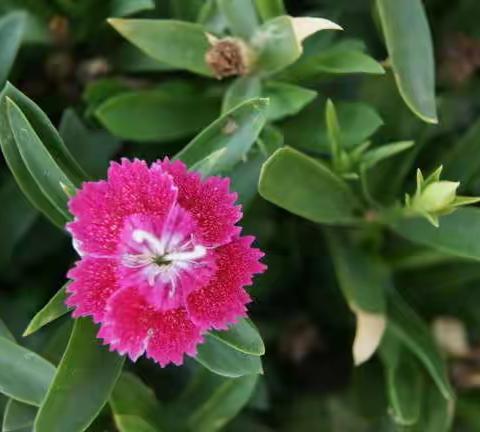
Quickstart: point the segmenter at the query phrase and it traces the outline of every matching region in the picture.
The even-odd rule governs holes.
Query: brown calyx
[[[218,79],[231,76],[240,76],[248,74],[250,72],[251,60],[250,50],[243,41],[233,38],[225,38],[213,42],[212,45],[205,55],[205,61]]]

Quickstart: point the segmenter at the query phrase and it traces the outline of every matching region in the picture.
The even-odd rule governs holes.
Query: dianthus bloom
[[[127,355],[134,361],[144,354],[164,366],[171,362],[181,365],[184,354],[195,356],[197,345],[203,341],[202,334],[211,329],[224,329],[246,315],[246,305],[251,300],[244,287],[252,283],[252,275],[263,272],[266,267],[258,261],[263,255],[259,250],[251,247],[254,237],[240,237],[241,229],[235,225],[242,216],[240,207],[234,205],[237,195],[229,191],[229,180],[216,177],[201,178],[198,173],[188,171],[182,162],[159,161],[149,167],[144,161],[123,159],[120,164],[111,163],[106,181],[86,182],[69,204],[71,213],[76,217],[67,227],[81,258],[67,276],[73,280],[69,286],[67,304],[74,308],[73,317],[91,316],[96,323],[100,323],[99,337],[114,350]]]

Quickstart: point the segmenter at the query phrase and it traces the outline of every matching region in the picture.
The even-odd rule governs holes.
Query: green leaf
[[[56,374],[45,398],[42,403],[35,422],[36,432],[79,432],[84,431],[96,417],[108,399],[121,371],[125,359],[116,353],[109,352],[107,347],[101,345],[100,341],[96,337],[97,329],[90,319],[85,318],[76,320],[68,345],[62,359],[59,364]]]
[[[386,293],[391,287],[390,275],[382,262],[376,257],[372,256],[366,251],[361,249],[345,236],[332,230],[328,230],[327,235],[337,276],[339,281],[340,287],[350,306],[354,309],[360,309],[368,312],[375,313],[384,314],[386,309]]]
[[[356,333],[353,348],[353,354],[355,365],[361,364],[368,360],[375,352],[382,338],[386,324],[386,292],[391,286],[390,275],[382,262],[376,257],[369,255],[366,251],[359,249],[347,236],[328,230],[327,236],[338,281],[341,289],[352,311],[356,315],[357,321]]]
[[[2,246],[0,249],[0,269],[5,269],[10,263],[15,246],[21,241],[32,226],[37,216],[37,212],[31,206],[18,188],[13,180],[7,179],[0,189],[0,201],[2,204],[2,210],[0,214],[0,235]]]
[[[455,400],[446,400],[433,384],[427,386],[424,397],[424,402],[422,409],[420,421],[412,428],[412,432],[447,432],[451,431],[455,413]]]
[[[67,147],[92,178],[104,178],[110,161],[120,148],[121,144],[119,140],[103,130],[98,129],[94,130],[88,129],[72,108],[64,110],[60,124],[59,131]]]
[[[258,141],[258,145],[261,150],[265,156],[269,156],[273,154],[277,150],[281,148],[284,144],[284,138],[282,133],[279,129],[272,125],[267,125],[263,130]]]
[[[170,71],[175,70],[175,68],[163,62],[158,61],[149,56],[135,46],[128,43],[125,43],[118,48],[114,54],[112,60],[115,70],[132,73],[159,72]]]
[[[295,115],[314,99],[317,95],[316,91],[290,84],[281,82],[267,81],[264,85],[263,92],[263,96],[269,99],[268,119],[272,121],[278,120],[287,116]]]
[[[198,346],[198,353],[195,360],[213,373],[226,377],[235,378],[246,375],[263,373],[261,360],[259,356],[246,354],[231,346],[231,341],[229,345],[215,335],[205,334],[205,343]]]
[[[286,15],[286,11],[285,6],[283,0],[255,0],[258,12],[262,20],[266,21],[277,16]]]
[[[187,406],[188,412],[186,422],[188,430],[194,430],[200,432],[214,432],[223,428],[248,402],[256,386],[258,375],[249,375],[235,379],[225,378],[210,373],[201,369],[190,385],[177,403],[179,410],[185,410]]]
[[[161,423],[161,416],[162,410],[160,404],[157,400],[153,391],[148,387],[137,377],[130,373],[122,373],[115,386],[110,399],[110,404],[113,412],[113,416],[116,426],[120,432],[160,432],[164,429]]]
[[[262,165],[265,161],[265,156],[257,151],[257,153],[251,152],[247,160],[238,164],[228,173],[231,180],[231,190],[235,191],[238,195],[238,202],[243,206],[244,210],[253,200],[257,193],[258,182]]]
[[[64,173],[77,185],[89,178],[64,144],[59,134],[45,113],[30,99],[8,82],[0,95],[2,99],[10,98],[18,107],[23,113],[47,150]]]
[[[205,55],[210,46],[206,34],[201,25],[186,22],[171,20],[129,19],[109,19],[108,21],[120,34],[147,54],[159,61],[180,69],[185,69],[192,72],[207,76],[213,76],[205,61]]]
[[[402,142],[389,143],[368,151],[363,156],[361,162],[365,169],[370,169],[378,163],[385,159],[392,157],[410,148],[414,145],[414,141],[400,141]]]
[[[403,219],[395,223],[391,226],[397,233],[413,242],[428,246],[438,250],[449,254],[471,259],[480,260],[480,244],[477,240],[480,233],[480,209],[471,207],[458,209],[453,213],[440,218],[440,226],[437,228],[433,226],[427,221],[422,218],[413,218]]]
[[[244,158],[255,141],[265,124],[268,105],[267,101],[263,99],[253,99],[242,104],[223,115],[204,130],[176,155],[174,159],[180,159],[190,167],[215,152],[222,149],[226,149],[222,156],[222,169],[226,170]]]
[[[12,86],[7,83],[1,95],[0,102],[0,145],[6,161],[17,183],[24,194],[32,204],[35,207],[45,215],[52,223],[62,229],[66,221],[64,214],[57,209],[44,194],[30,172],[27,168],[19,151],[7,114],[7,98],[13,99],[17,105],[22,107],[22,112],[27,114],[31,125],[35,125],[35,130],[42,139],[43,144],[48,147],[50,154],[55,155],[56,161],[62,161],[62,167],[73,166],[70,162],[71,157],[66,150],[59,136],[43,112],[31,101]]]
[[[305,155],[289,147],[285,147],[276,151],[263,166],[259,183],[259,193],[267,200],[293,213],[315,222],[329,224],[347,224],[355,221],[354,211],[356,206],[356,200],[348,186],[321,162]]]
[[[23,37],[26,20],[26,15],[22,12],[13,12],[0,17],[0,45],[2,48],[0,51],[0,87],[3,87],[9,75],[10,70],[14,62]]]
[[[243,318],[236,324],[232,325],[228,330],[222,331],[213,331],[209,334],[219,339],[228,345],[237,350],[246,354],[257,356],[261,356],[265,354],[265,347],[261,337],[253,323],[248,319]]]
[[[0,393],[4,394],[14,399],[32,405],[40,405],[46,393],[55,372],[54,366],[33,352],[27,349],[4,337],[0,337]]]
[[[330,148],[325,121],[325,102],[317,99],[294,118],[285,122],[282,126],[286,142],[290,143],[296,147],[311,151],[324,151]],[[383,123],[382,119],[372,107],[363,103],[336,102],[335,106],[339,124],[341,129],[343,146],[347,149],[351,148],[364,142],[377,131]]]
[[[270,20],[265,23],[256,31],[251,40],[253,47],[259,52],[258,63],[259,72],[263,74],[272,74],[285,68],[296,61],[301,55],[303,51],[302,42],[309,36],[321,30],[340,30],[341,28],[336,24],[323,18],[313,18],[307,17],[295,18],[288,16],[280,16]]]
[[[262,88],[260,77],[256,75],[247,75],[249,76],[240,77],[234,80],[234,81],[228,88],[224,96],[222,106],[222,113],[228,112],[247,100],[257,98],[261,96]]]
[[[226,18],[231,31],[234,35],[247,40],[251,37],[259,25],[259,21],[256,12],[255,6],[252,0],[244,0],[240,1],[236,0],[217,0],[218,6],[220,10]]]
[[[66,221],[70,219],[70,215],[68,211],[68,197],[64,189],[75,190],[74,184],[61,169],[45,147],[40,139],[33,129],[27,118],[20,109],[11,99],[7,97],[7,117],[19,152],[28,170],[40,189],[51,203],[64,218]]]
[[[3,419],[2,432],[34,432],[34,421],[37,410],[35,407],[10,399],[5,408],[4,418]]]
[[[334,167],[338,168],[340,163],[341,153],[343,149],[343,142],[341,130],[339,123],[338,118],[335,107],[332,101],[328,99],[326,104],[325,115],[325,121],[327,129],[327,134],[330,146],[330,152],[332,156]]]
[[[401,297],[395,290],[390,290],[388,302],[388,331],[390,331],[408,347],[411,351],[423,364],[445,399],[454,399],[454,394],[449,381],[446,366],[427,326]]]
[[[36,332],[46,325],[57,319],[67,313],[70,309],[64,304],[67,297],[66,289],[68,285],[68,283],[61,288],[39,312],[32,319],[23,334],[24,337],[28,336]]]
[[[218,99],[204,92],[194,91],[187,86],[172,87],[167,84],[153,90],[146,90],[123,93],[112,97],[99,106],[95,114],[102,124],[112,133],[120,138],[146,142],[151,141],[157,141],[164,142],[187,137],[192,135],[200,130],[216,118],[219,108]]]
[[[403,426],[411,426],[418,422],[421,410],[423,398],[423,385],[424,383],[422,373],[415,359],[410,352],[406,350],[395,336],[389,332],[385,333],[380,349],[381,358],[384,365],[385,371],[387,390],[392,417],[397,424]]]
[[[385,71],[381,65],[368,55],[358,50],[348,49],[341,47],[332,47],[319,54],[309,56],[301,59],[285,71],[285,75],[290,79],[299,80],[305,80],[314,78],[320,74],[324,73],[335,74],[355,74],[359,73],[370,74],[384,74]]]
[[[433,49],[431,35],[422,0],[377,0],[377,5],[385,39],[396,81],[401,95],[408,107],[419,117],[423,120],[430,123],[437,123],[437,117],[435,95],[435,78]]]
[[[111,16],[116,17],[122,17],[134,14],[142,11],[154,9],[155,8],[155,4],[153,0],[111,0],[110,11]]]
[[[464,187],[468,185],[480,171],[480,162],[478,158],[474,157],[467,157],[467,155],[477,154],[480,149],[480,119],[477,119],[476,121],[460,139],[454,146],[452,150],[443,160],[443,173],[444,177],[450,179],[461,182],[462,186]]]

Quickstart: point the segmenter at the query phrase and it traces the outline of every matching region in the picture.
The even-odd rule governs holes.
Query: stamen
[[[133,254],[124,254],[122,257],[122,264],[126,266],[131,268],[142,267],[150,264],[153,262],[153,258],[149,255],[145,255],[141,254],[137,255]]]
[[[164,247],[164,243],[160,240],[154,235],[147,231],[138,229],[133,231],[132,238],[135,242],[140,243],[146,241],[150,249],[157,254],[162,255],[165,253]]]
[[[204,246],[196,245],[192,251],[182,252],[177,252],[169,253],[165,255],[165,259],[171,261],[189,261],[198,259],[203,257],[207,254],[207,250]]]

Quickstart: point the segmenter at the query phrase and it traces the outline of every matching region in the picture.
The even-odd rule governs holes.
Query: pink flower
[[[251,246],[254,237],[240,237],[240,228],[234,225],[241,219],[241,208],[234,205],[237,195],[229,191],[229,180],[213,176],[202,180],[198,173],[188,171],[182,162],[165,160],[149,167],[144,161],[123,159],[121,164],[111,163],[107,181],[87,182],[70,202],[70,211],[76,217],[67,227],[73,237],[73,242],[82,258],[67,275],[74,281],[69,285],[67,305],[74,307],[73,317],[90,316],[101,325],[98,335],[111,349],[127,355],[134,361],[144,354],[164,366],[172,362],[178,365],[182,363],[184,354],[195,356],[197,345],[203,341],[202,334],[211,329],[224,329],[246,315],[246,306],[251,300],[244,287],[251,284],[253,274],[264,272],[265,266],[258,261],[264,254]]]

